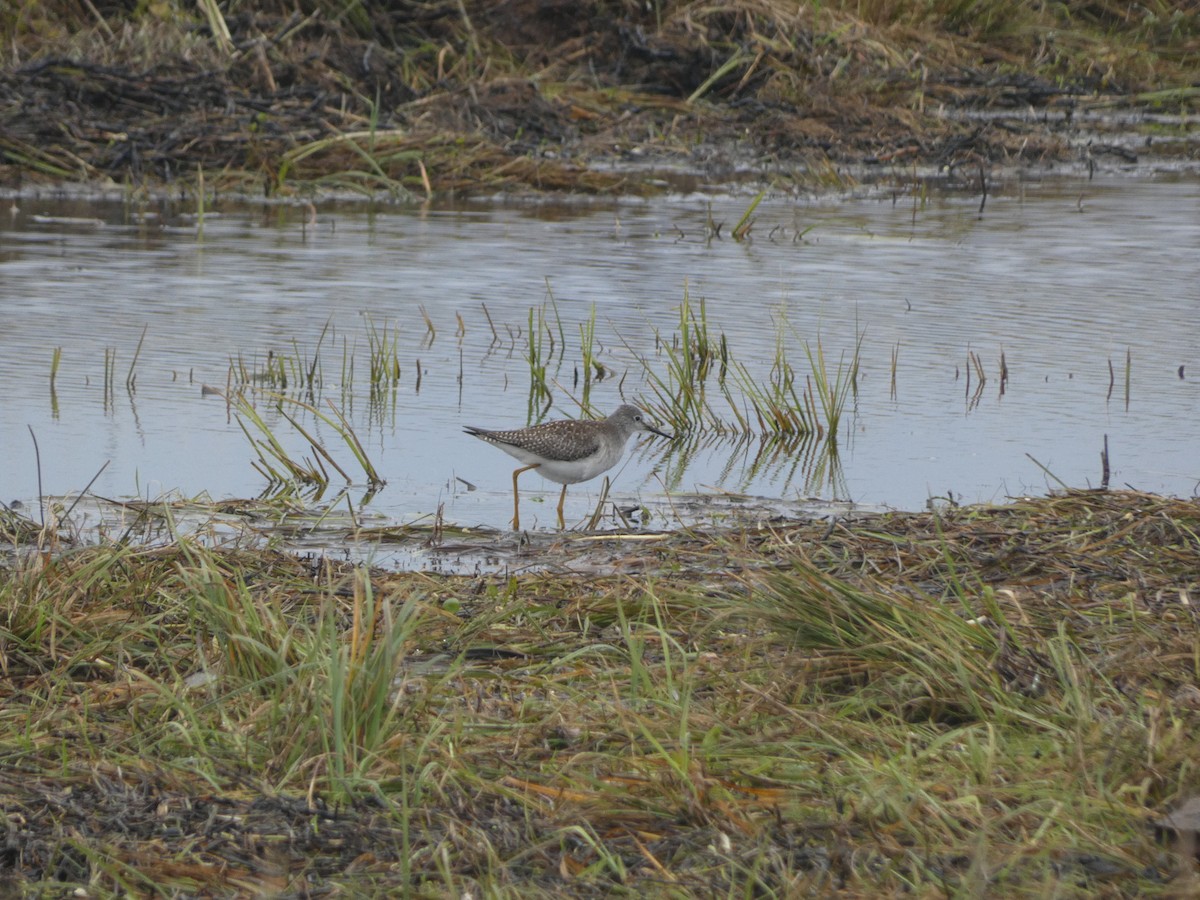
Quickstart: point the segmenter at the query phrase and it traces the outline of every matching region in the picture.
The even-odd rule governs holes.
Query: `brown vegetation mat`
[[[1149,827],[1154,814],[1197,791],[1193,737],[1200,724],[1199,624],[1193,599],[1200,581],[1200,503],[1128,492],[1080,492],[1000,506],[875,516],[835,524],[786,522],[730,534],[681,534],[648,545],[610,539],[623,574],[594,578],[564,575],[477,578],[385,573],[261,552],[113,547],[68,552],[0,571],[0,800],[7,827],[0,862],[8,888],[192,896],[359,894],[410,891],[429,896],[804,895],[1132,896],[1186,890],[1193,875]],[[564,537],[547,562],[565,564],[592,538]]]
[[[596,192],[645,191],[655,186],[646,168],[683,168],[725,180],[741,169],[782,185],[844,184],[861,165],[962,167],[971,178],[994,164],[1032,164],[1113,153],[1126,162],[1139,151],[1094,136],[1103,126],[1088,111],[1138,110],[1188,113],[1196,102],[1194,58],[1200,45],[1200,13],[1191,2],[1018,4],[800,3],[778,0],[709,4],[623,0],[430,0],[397,4],[285,3],[234,3],[206,21],[192,4],[33,4],[0,21],[0,184],[15,186],[49,179],[148,185],[181,181],[195,190],[201,170],[209,187],[291,193],[313,185],[346,190],[413,192],[526,188]],[[1181,134],[1159,126],[1154,152],[1197,154],[1185,124]]]

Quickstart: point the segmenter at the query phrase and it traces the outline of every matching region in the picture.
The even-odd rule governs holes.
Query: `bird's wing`
[[[547,423],[535,431],[531,438],[524,441],[525,447],[547,458],[565,462],[571,462],[591,456],[601,448],[598,436],[590,431],[581,433],[578,429],[581,422],[566,420]]]
[[[581,433],[578,429],[580,421],[560,420],[542,424],[530,430],[494,430],[468,426],[463,426],[466,433],[503,448],[512,448],[556,461],[571,462],[591,456],[600,449],[599,436],[591,431]]]

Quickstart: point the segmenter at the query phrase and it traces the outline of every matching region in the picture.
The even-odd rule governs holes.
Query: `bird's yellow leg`
[[[514,498],[514,516],[512,522],[513,531],[520,530],[519,515],[519,503],[518,480],[519,475],[532,469],[536,469],[541,464],[534,464],[516,469],[513,474]]]
[[[564,511],[564,504],[567,487],[565,483],[560,494],[560,499],[557,510],[558,514],[558,525],[560,530],[565,530]]]

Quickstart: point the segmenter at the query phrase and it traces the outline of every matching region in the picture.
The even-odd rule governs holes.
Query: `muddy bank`
[[[971,17],[927,3],[918,14],[774,2],[696,5],[529,0],[495,3],[467,0],[370,9],[256,3],[202,17],[193,9],[158,5],[139,12],[105,3],[90,12],[51,3],[4,24],[0,68],[0,184],[9,189],[65,181],[143,186],[205,187],[285,195],[333,190],[420,196],[451,191],[649,192],[661,188],[663,171],[697,172],[708,181],[750,180],[780,188],[839,187],[876,176],[938,173],[973,189],[998,166],[1135,166],[1148,159],[1195,163],[1200,149],[1184,117],[1197,103],[1187,61],[1198,45],[1200,13],[1180,2],[1158,19],[1122,8],[1025,10]]]

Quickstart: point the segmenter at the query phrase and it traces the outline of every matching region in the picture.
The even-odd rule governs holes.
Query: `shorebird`
[[[563,485],[557,509],[559,528],[565,527],[563,509],[567,485],[589,480],[612,468],[621,460],[628,438],[638,432],[647,432],[671,439],[670,435],[648,424],[642,410],[626,403],[604,420],[556,420],[528,427],[503,430],[492,430],[466,426],[463,431],[500,448],[524,464],[513,472],[514,504],[513,530],[519,530],[519,503],[518,476],[534,468],[546,479]]]

